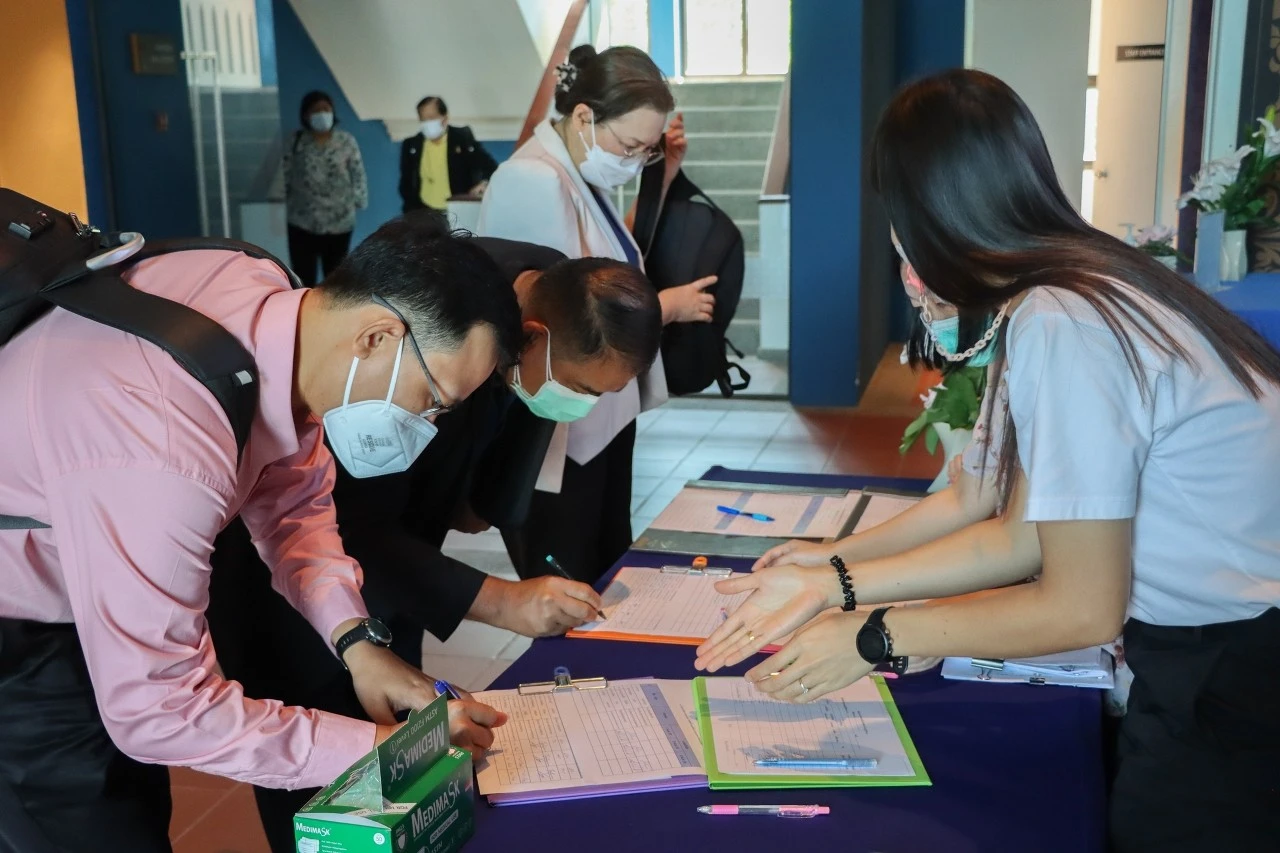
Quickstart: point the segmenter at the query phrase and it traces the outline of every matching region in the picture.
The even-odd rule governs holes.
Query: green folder
[[[898,735],[902,740],[913,774],[904,776],[874,776],[846,773],[825,775],[819,774],[728,774],[720,772],[716,761],[714,737],[705,677],[698,677],[692,683],[698,718],[698,725],[704,756],[704,764],[711,790],[789,789],[798,788],[924,786],[932,784],[886,684],[882,678],[873,678]]]

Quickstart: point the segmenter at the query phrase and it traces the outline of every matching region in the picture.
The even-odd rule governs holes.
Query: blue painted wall
[[[274,25],[273,0],[255,0],[255,7],[258,31],[261,79],[263,87],[275,87],[278,81]]]
[[[146,0],[87,0],[96,29],[103,111],[107,138],[107,157],[116,228],[141,231],[150,238],[198,235],[199,221],[193,127],[185,72],[174,76],[146,76],[133,74],[129,37],[134,32],[171,35],[180,46],[183,39],[179,3],[157,3]],[[157,116],[167,115],[167,131],[157,127]],[[77,69],[83,61],[83,49],[75,59]]]
[[[790,397],[793,404],[808,406],[843,406],[856,404],[859,342],[859,266],[860,248],[858,204],[862,189],[860,138],[862,127],[863,0],[805,0],[792,6],[791,197]]]
[[[662,72],[669,77],[675,76],[681,70],[676,68],[675,33],[675,4],[669,0],[649,0],[649,34],[650,38],[649,53]]]
[[[965,0],[895,0],[895,67],[897,82],[901,84],[949,68],[962,67],[964,55]],[[892,301],[890,333],[893,340],[905,340],[909,333],[912,310],[902,288],[894,288]]]
[[[95,58],[95,37],[89,0],[67,0],[66,5],[69,35],[71,48],[88,209],[79,213],[86,214],[89,222],[103,229],[111,229],[111,221],[105,143],[105,126],[99,96]]]

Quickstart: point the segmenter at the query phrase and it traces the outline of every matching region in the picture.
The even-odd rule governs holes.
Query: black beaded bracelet
[[[830,564],[835,568],[843,592],[844,602],[842,609],[847,612],[855,609],[857,604],[854,590],[844,561],[839,555],[830,557]]]

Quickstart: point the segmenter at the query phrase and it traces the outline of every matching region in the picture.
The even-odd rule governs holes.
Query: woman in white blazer
[[[644,267],[626,220],[609,200],[609,193],[637,176],[642,167],[663,157],[664,127],[675,101],[661,72],[645,53],[633,47],[615,47],[598,54],[589,46],[579,46],[561,68],[554,106],[561,117],[539,124],[532,137],[492,177],[481,210],[477,231],[483,235],[524,241],[555,248],[570,257],[607,257]],[[661,358],[647,374],[618,392],[604,394],[584,418],[559,427],[548,451],[525,529],[508,539],[521,575],[545,574],[547,555],[554,556],[573,578],[593,582],[623,554],[633,539],[630,527],[631,478],[636,416],[667,399]],[[710,322],[715,298],[704,290],[716,281],[711,277],[660,292],[664,322]],[[672,153],[667,179],[674,177],[685,145],[678,122],[668,136]]]

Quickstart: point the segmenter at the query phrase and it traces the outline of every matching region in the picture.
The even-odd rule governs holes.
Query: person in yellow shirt
[[[449,125],[446,103],[439,96],[427,96],[419,102],[417,109],[421,125],[420,132],[402,143],[399,190],[405,213],[426,208],[442,211],[446,209],[448,199],[455,194],[482,195],[498,164],[476,139],[470,127]]]

